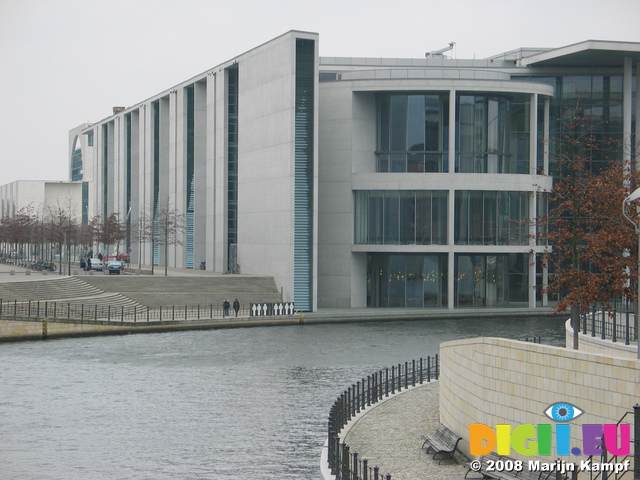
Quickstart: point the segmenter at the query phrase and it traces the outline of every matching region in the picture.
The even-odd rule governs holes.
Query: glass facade
[[[462,245],[504,245],[515,244],[524,245],[528,243],[528,237],[529,199],[531,194],[527,192],[478,191],[455,191],[455,244]]]
[[[549,118],[550,124],[551,162],[555,156],[556,140],[569,133],[568,126],[572,115],[580,115],[584,120],[583,125],[587,125],[590,132],[594,136],[589,140],[591,145],[605,144],[610,145],[615,144],[618,149],[618,156],[623,154],[623,77],[619,75],[567,75],[550,77],[525,77],[529,80],[550,85],[555,88],[555,94],[550,103],[551,110]],[[599,164],[606,162],[606,156],[612,154],[610,149],[601,150],[594,148],[589,151],[593,167],[597,170]],[[632,102],[632,145],[635,144],[635,102]],[[632,82],[632,99],[636,96],[636,82]]]
[[[377,103],[378,119],[377,172],[447,172],[449,116],[449,93],[435,94],[390,94],[379,94]]]
[[[194,86],[192,85],[185,88],[186,100],[186,118],[187,122],[186,141],[186,216],[185,267],[188,269],[194,269],[194,215],[195,211],[194,192],[195,183],[194,168],[195,132],[194,126],[195,122],[195,109]]]
[[[367,291],[367,306],[372,307],[447,307],[447,254],[368,254],[367,259],[368,280]]]
[[[461,253],[455,255],[455,278],[454,276],[455,307],[491,307],[527,305],[528,299],[528,278],[529,254],[465,254]]]
[[[83,179],[83,165],[82,152],[80,138],[76,136],[73,143],[72,154],[71,179],[73,181],[79,181]]]
[[[232,245],[237,245],[238,241],[238,231],[237,227],[238,215],[238,113],[238,102],[239,74],[237,65],[227,69],[227,237],[228,259],[228,269],[232,271],[236,268],[236,260],[232,254],[235,249]]]
[[[456,113],[456,160],[455,171],[462,173],[513,173],[524,174],[529,173],[529,112],[530,104],[529,95],[495,96],[472,94],[459,94],[457,98]]]
[[[370,191],[355,191],[355,244],[379,244],[422,245],[437,244],[441,245],[447,243],[447,205],[448,191],[394,191],[372,190]]]
[[[315,85],[315,41],[306,39],[296,39],[295,94],[295,128],[294,195],[294,300],[296,308],[305,311],[311,311],[313,304],[313,269],[314,177]]]

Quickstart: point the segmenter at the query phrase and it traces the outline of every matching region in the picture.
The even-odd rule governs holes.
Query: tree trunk
[[[579,344],[580,322],[580,312],[576,306],[571,306],[571,321],[573,328],[573,349],[578,350],[579,348]]]

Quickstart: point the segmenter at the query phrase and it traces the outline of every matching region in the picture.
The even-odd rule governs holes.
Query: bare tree
[[[174,208],[166,207],[159,208],[154,224],[157,234],[155,237],[157,244],[164,247],[165,277],[168,273],[168,250],[170,245],[182,245],[181,237],[186,228],[185,215],[180,213]]]

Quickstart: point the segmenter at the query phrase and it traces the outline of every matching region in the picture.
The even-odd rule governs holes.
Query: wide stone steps
[[[24,301],[42,301],[66,299],[80,297],[86,297],[103,294],[102,290],[75,277],[65,277],[53,278],[45,280],[34,280],[22,282],[9,282],[0,284],[0,297],[5,301],[13,300]]]
[[[152,307],[169,306],[221,305],[226,297],[231,301],[237,297],[244,308],[248,308],[250,303],[269,302],[280,302],[282,298],[272,277],[240,275],[196,276],[192,277],[184,276],[170,276],[166,277],[137,275],[103,276],[98,275],[83,277],[85,281],[105,292],[118,292],[138,303]]]
[[[3,306],[15,302],[24,304],[30,302],[35,308],[39,308],[38,302],[46,304],[45,309],[56,302],[55,308],[69,309],[69,305],[76,306],[84,305],[84,311],[107,308],[111,306],[112,310],[127,308],[135,308],[142,311],[149,307],[194,307],[199,305],[203,307],[220,308],[225,298],[231,300],[238,298],[243,309],[248,309],[251,303],[274,302],[282,301],[281,296],[272,277],[241,275],[198,276],[193,277],[183,276],[162,277],[158,276],[108,275],[88,275],[80,277],[53,277],[43,280],[35,280],[0,283],[0,299]]]

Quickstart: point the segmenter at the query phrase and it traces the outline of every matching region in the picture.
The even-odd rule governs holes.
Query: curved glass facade
[[[454,171],[461,173],[508,173],[529,174],[530,94],[495,94],[459,93],[456,97],[455,132],[455,146],[456,150]],[[450,126],[449,111],[449,93],[384,93],[377,96],[378,125],[376,155],[378,172],[449,172],[448,151]]]

